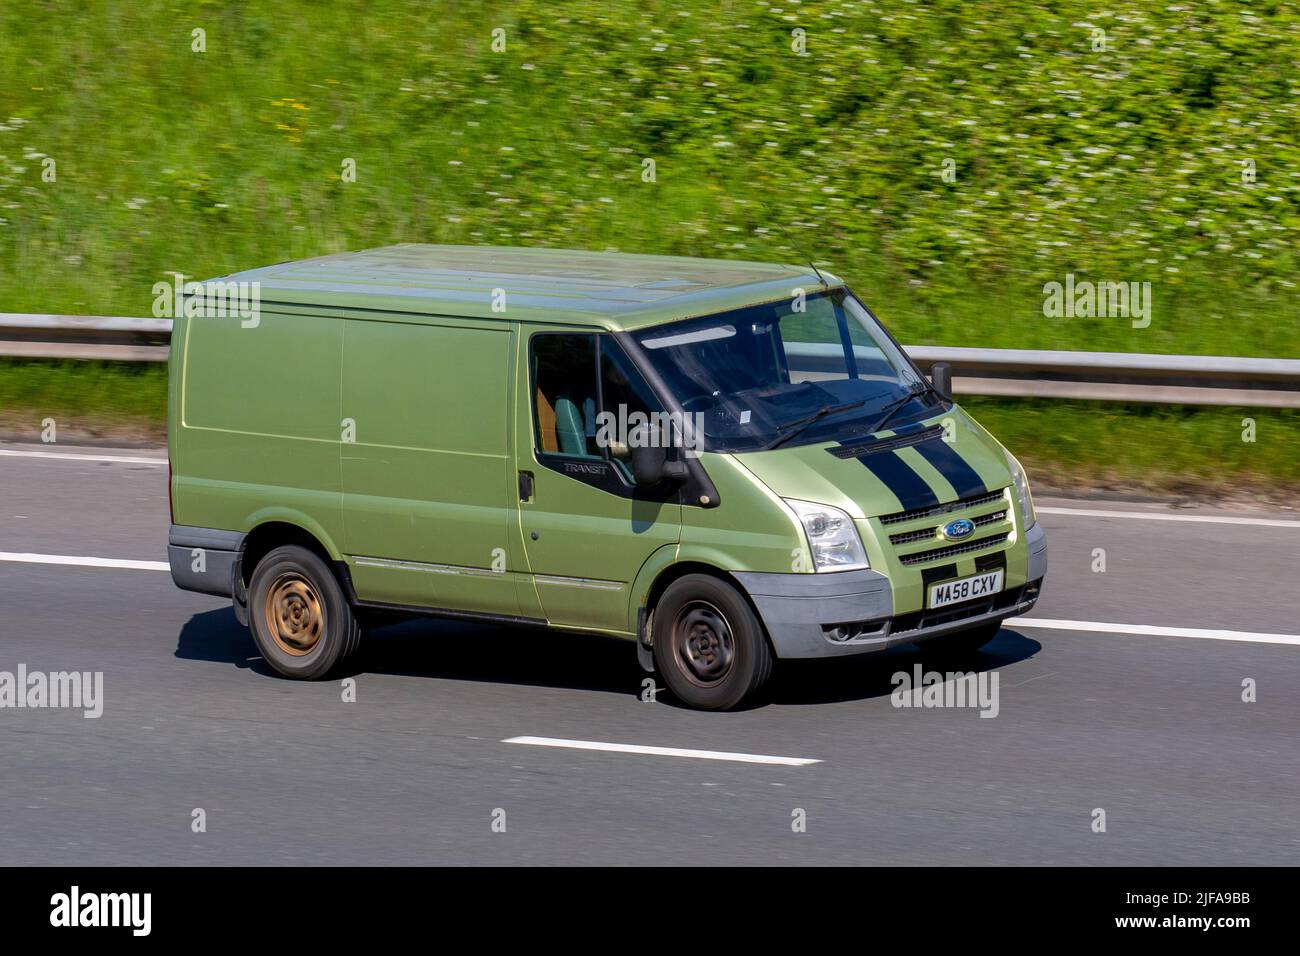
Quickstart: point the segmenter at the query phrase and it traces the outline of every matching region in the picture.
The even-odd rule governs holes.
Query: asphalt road
[[[1035,619],[1078,623],[1071,630],[1011,621],[977,663],[999,682],[998,716],[982,719],[977,708],[897,709],[889,699],[895,671],[950,666],[912,648],[854,659],[781,666],[766,704],[740,713],[704,714],[677,707],[666,692],[647,704],[631,647],[613,640],[420,621],[377,632],[356,671],[356,702],[345,702],[340,682],[296,683],[269,672],[224,600],[177,591],[164,570],[32,562],[84,556],[152,562],[166,560],[166,469],[156,464],[28,456],[49,446],[3,446],[0,457],[0,671],[103,671],[103,716],[87,720],[79,710],[0,708],[0,864],[1151,864],[1296,864],[1300,859],[1300,630],[1295,603],[1300,516],[1043,500],[1052,567]],[[523,736],[818,760],[794,766],[505,743]],[[1221,632],[1219,638],[1116,633],[1113,624]],[[1150,519],[1149,514],[1190,518],[1228,514],[1255,524]],[[60,448],[57,453],[145,457],[150,452]],[[1256,681],[1257,701],[1241,701],[1245,679]],[[1083,514],[1094,509],[1133,512],[1125,518]],[[1105,549],[1106,572],[1093,571],[1096,548]],[[204,810],[205,832],[192,830],[195,809]],[[1095,810],[1105,810],[1105,832],[1094,832]],[[807,830],[791,826],[802,810]]]

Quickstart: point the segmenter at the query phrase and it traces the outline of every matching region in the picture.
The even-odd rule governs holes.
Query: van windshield
[[[632,335],[647,362],[687,413],[698,414],[706,451],[740,452],[845,439],[878,431],[884,418],[889,429],[930,413],[942,401],[866,308],[844,288],[650,328]]]

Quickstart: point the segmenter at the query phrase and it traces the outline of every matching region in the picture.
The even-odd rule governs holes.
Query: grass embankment
[[[0,12],[0,311],[145,315],[169,270],[201,279],[278,261],[407,241],[568,246],[783,261],[815,258],[852,283],[906,343],[1300,357],[1296,278],[1300,252],[1299,33],[1291,4],[1133,2],[1111,11],[1084,0],[1057,3],[905,4],[906,14],[841,0],[798,3],[501,0],[489,4],[379,0],[357,7],[288,0],[180,5],[168,0],[113,0],[92,4],[53,1],[0,7]],[[1151,283],[1150,327],[1135,329],[1127,318],[1045,318],[1044,284],[1081,280]]]
[[[167,369],[162,363],[106,363],[83,361],[37,361],[0,359],[0,432],[5,438],[41,442],[45,419],[54,419],[56,441],[70,443],[81,440],[120,440],[162,444],[166,437]]]
[[[961,404],[1021,459],[1038,490],[1078,496],[1096,492],[1122,495],[1136,493],[1167,497],[1259,499],[1300,507],[1300,410],[965,397]],[[1252,435],[1247,420],[1254,422]]]

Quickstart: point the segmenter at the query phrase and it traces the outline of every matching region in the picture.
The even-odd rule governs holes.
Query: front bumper
[[[778,658],[818,658],[875,652],[906,643],[914,643],[1025,613],[1036,604],[1047,568],[1047,546],[1043,529],[1037,524],[1025,534],[1028,551],[1027,582],[984,599],[934,610],[894,616],[891,582],[884,574],[870,570],[826,574],[734,573],[734,577],[746,588],[766,627]]]

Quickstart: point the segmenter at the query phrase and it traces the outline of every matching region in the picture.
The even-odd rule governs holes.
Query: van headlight
[[[800,519],[808,539],[815,572],[821,572],[864,569],[870,566],[859,534],[851,517],[843,511],[826,505],[792,499],[784,499]]]
[[[1022,467],[1016,458],[1009,452],[1004,449],[1008,466],[1012,476],[1014,491],[1018,504],[1023,527],[1026,531],[1034,526],[1036,522],[1036,517],[1032,497],[1027,478]]]

